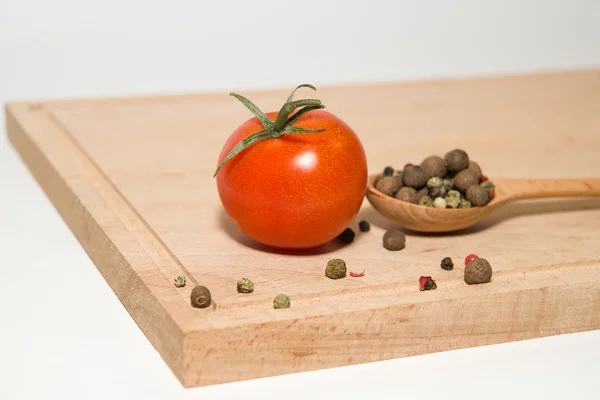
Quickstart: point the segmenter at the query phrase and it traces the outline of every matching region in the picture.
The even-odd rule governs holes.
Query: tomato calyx
[[[315,90],[317,89],[309,84],[302,84],[295,88],[289,96],[286,102],[281,108],[275,120],[272,120],[254,104],[250,100],[245,97],[235,93],[229,93],[242,103],[251,112],[256,116],[265,129],[248,136],[236,144],[215,170],[213,178],[215,177],[224,164],[234,157],[239,153],[259,141],[272,138],[278,138],[284,135],[289,134],[316,133],[324,131],[326,129],[307,129],[292,125],[301,117],[311,111],[325,108],[321,101],[316,99],[311,99],[293,100],[293,96],[298,89],[306,87]]]

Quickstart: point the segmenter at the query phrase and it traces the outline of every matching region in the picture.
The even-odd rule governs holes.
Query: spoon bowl
[[[576,179],[493,179],[495,186],[495,197],[486,206],[461,209],[443,209],[423,206],[402,201],[386,195],[376,189],[373,184],[378,175],[373,175],[368,178],[366,194],[368,201],[380,214],[401,226],[414,231],[423,232],[451,232],[461,230],[476,224],[498,208],[510,202],[525,199],[560,197],[581,197],[600,196],[600,178]]]

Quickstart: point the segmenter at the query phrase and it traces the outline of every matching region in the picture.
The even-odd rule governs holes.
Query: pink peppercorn
[[[469,254],[465,259],[465,265],[466,265],[471,261],[479,258],[476,254]]]
[[[482,183],[486,181],[488,181],[488,177],[482,174],[479,181],[481,182],[479,183]]]
[[[405,169],[409,167],[414,166],[414,164],[410,163],[408,163],[404,165],[403,169]]]

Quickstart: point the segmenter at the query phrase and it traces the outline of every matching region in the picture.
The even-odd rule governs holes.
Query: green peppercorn
[[[419,205],[425,206],[428,207],[432,207],[434,206],[434,202],[432,198],[428,196],[423,196],[419,201]]]
[[[434,207],[437,208],[446,208],[447,205],[445,199],[440,197],[439,197],[434,200]]]
[[[369,222],[365,220],[361,220],[359,223],[359,230],[362,232],[369,232],[370,230],[370,226]]]
[[[346,265],[344,261],[340,259],[333,259],[328,261],[325,272],[326,277],[333,279],[337,279],[344,278],[346,275],[347,269]]]
[[[489,201],[489,194],[487,190],[479,185],[472,185],[467,191],[466,196],[468,201],[474,206],[485,206]]]
[[[376,189],[381,192],[385,194],[390,196],[394,196],[399,189],[400,185],[397,179],[392,176],[384,176],[377,182]]]
[[[459,207],[460,199],[459,197],[455,196],[449,196],[447,195],[444,199],[446,202],[447,207],[450,208],[455,209]]]
[[[417,204],[419,200],[419,197],[417,196],[417,192],[414,188],[408,187],[404,186],[406,187],[401,188],[396,194],[395,198],[402,201],[410,203]]]
[[[479,185],[483,188],[487,190],[491,198],[495,193],[495,184],[491,181],[488,180],[488,181],[483,182]]]
[[[468,169],[464,169],[458,173],[455,177],[455,187],[461,191],[466,192],[470,186],[478,184],[479,179],[476,175],[476,173]]]
[[[421,187],[425,186],[428,179],[428,174],[419,166],[413,165],[404,169],[403,176],[403,184],[406,186],[412,187],[416,189],[423,188]]]
[[[429,189],[434,188],[438,188],[442,187],[442,179],[439,177],[433,177],[427,180],[427,186]]]
[[[446,257],[441,260],[441,268],[445,270],[452,270],[454,266],[453,263],[452,259],[450,257]]]
[[[445,193],[446,195],[446,190],[443,186],[441,187],[429,189],[429,198],[430,196],[433,200],[434,199],[438,197],[444,197]]]
[[[186,286],[186,282],[187,280],[186,276],[182,274],[179,274],[175,276],[174,281],[174,286],[179,288],[184,287]]]
[[[191,305],[196,308],[205,308],[209,306],[212,302],[210,290],[204,286],[197,286],[193,288],[193,289],[190,295]]]
[[[276,309],[290,308],[291,304],[291,300],[290,300],[289,296],[288,296],[284,294],[279,294],[274,298],[273,303],[273,308]]]
[[[441,178],[446,175],[446,164],[445,160],[438,156],[429,156],[421,163],[421,167],[426,173],[429,178],[433,177],[437,177]]]
[[[405,234],[400,230],[396,229],[392,229],[385,232],[383,239],[383,247],[391,251],[395,251],[403,249],[405,246],[405,240],[406,242]]]
[[[478,182],[481,177],[482,173],[482,171],[478,163],[474,161],[471,160],[467,169],[475,173]]]
[[[253,283],[250,279],[246,278],[241,278],[237,283],[237,291],[240,293],[251,293],[254,291],[254,287]]]
[[[449,191],[453,189],[454,185],[454,179],[452,178],[444,178],[442,182],[442,187],[446,189],[446,191]]]
[[[388,166],[384,168],[383,175],[386,176],[392,176],[394,174],[394,170],[393,167],[389,166]]]
[[[468,200],[464,199],[460,199],[459,204],[459,208],[471,208],[471,204]]]
[[[493,271],[491,266],[489,262],[482,258],[476,258],[471,261],[465,266],[464,275],[464,279],[466,283],[470,285],[475,284],[479,284],[486,283],[491,281]]]
[[[462,196],[460,192],[456,190],[449,190],[446,196],[449,197],[455,197],[460,199]]]
[[[449,152],[445,155],[445,159],[447,167],[447,171],[450,173],[456,173],[468,167],[469,165],[469,159],[468,155],[464,150],[460,149],[456,149]]]

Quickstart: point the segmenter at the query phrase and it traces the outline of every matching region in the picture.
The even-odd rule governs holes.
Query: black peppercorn
[[[355,237],[355,233],[352,229],[348,228],[346,228],[338,237],[339,240],[345,243],[352,243]]]
[[[394,196],[396,192],[400,189],[400,184],[399,180],[392,176],[385,176],[377,182],[376,189],[381,192],[389,196]]]
[[[359,230],[362,232],[369,232],[370,230],[370,225],[368,221],[364,220],[363,220],[359,222]]]
[[[446,174],[446,164],[445,160],[438,156],[429,156],[421,163],[421,167],[426,173],[429,178],[436,177],[443,178]]]
[[[405,234],[400,230],[396,229],[392,229],[385,232],[383,239],[383,246],[388,250],[395,251],[403,249],[405,246]]]
[[[466,169],[459,172],[455,177],[454,183],[456,188],[464,192],[465,192],[473,185],[478,184],[479,179],[474,171]]]
[[[482,258],[476,258],[471,261],[465,266],[464,275],[464,279],[466,283],[470,285],[475,284],[479,284],[486,283],[491,281],[493,271],[491,266],[489,262]]]
[[[428,178],[427,173],[419,166],[413,166],[408,167],[404,169],[403,174],[403,185],[411,187],[417,189],[421,188],[426,185]]]
[[[402,187],[397,193],[395,197],[397,199],[406,202],[416,204],[418,203],[419,199],[417,192],[414,188],[408,187]]]
[[[193,288],[193,289],[190,295],[191,305],[196,308],[204,308],[209,307],[212,301],[210,292],[208,288],[204,286],[197,286]]]
[[[453,263],[452,259],[450,257],[446,257],[441,260],[441,268],[445,270],[452,270],[454,266]]]
[[[487,190],[479,185],[473,185],[467,190],[466,197],[472,206],[480,207],[478,206],[484,206],[488,203],[490,198],[488,190]]]
[[[450,173],[456,173],[468,167],[469,165],[469,158],[467,153],[463,150],[459,149],[456,149],[449,152],[445,155],[445,159],[447,167],[447,171]]]
[[[388,166],[384,168],[383,175],[386,176],[392,176],[394,173],[394,169],[390,166]]]

